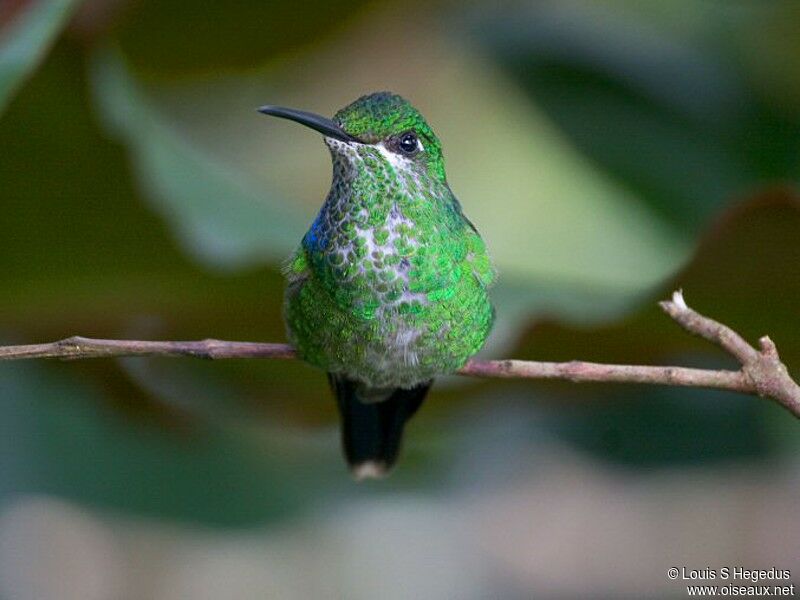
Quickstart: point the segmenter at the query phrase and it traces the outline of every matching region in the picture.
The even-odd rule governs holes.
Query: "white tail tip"
[[[385,463],[376,461],[368,461],[351,467],[351,471],[352,475],[356,481],[362,481],[366,479],[378,479],[384,477],[389,473]]]

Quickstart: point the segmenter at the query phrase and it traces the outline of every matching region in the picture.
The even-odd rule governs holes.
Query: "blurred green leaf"
[[[600,3],[536,4],[517,11],[513,18],[497,13],[476,19],[473,25],[483,43],[524,88],[534,102],[546,111],[582,152],[665,219],[686,231],[698,233],[716,212],[753,187],[766,182],[798,177],[800,170],[800,120],[757,93],[738,56],[753,56],[741,42],[744,36],[775,42],[764,22],[777,16],[781,3],[763,3],[704,10],[702,3],[684,2],[665,20],[663,13],[675,8],[637,10],[631,3],[608,0]],[[795,71],[800,61],[784,59],[793,54],[784,52],[779,67],[786,78]]]
[[[22,84],[27,76],[36,68],[80,1],[81,0],[37,0],[29,3],[0,34],[0,114],[5,109],[16,91]]]
[[[746,202],[725,212],[707,230],[688,266],[664,285],[633,315],[617,323],[567,331],[554,321],[540,323],[535,327],[528,345],[522,348],[523,356],[551,360],[587,359],[626,363],[663,361],[669,355],[715,355],[726,361],[731,360],[715,347],[698,338],[687,335],[658,309],[655,301],[668,298],[674,289],[682,288],[688,303],[699,311],[731,326],[752,342],[768,333],[776,343],[790,371],[800,373],[800,245],[800,196],[797,189],[774,189],[755,195]]]
[[[152,103],[137,87],[118,58],[108,53],[97,57],[94,70],[97,95],[105,123],[114,134],[128,144],[140,183],[155,210],[169,222],[187,250],[199,260],[212,266],[223,267],[233,263],[241,265],[264,259],[280,260],[298,240],[295,233],[301,226],[295,215],[282,209],[283,204],[255,187],[245,174],[231,170],[198,147],[194,146],[152,108]]]
[[[238,526],[279,519],[307,507],[320,497],[311,490],[349,485],[343,468],[336,470],[339,458],[328,438],[323,445],[314,441],[314,435],[293,434],[274,427],[267,436],[253,428],[214,425],[180,431],[129,421],[103,404],[101,390],[77,376],[72,366],[55,368],[39,363],[6,363],[0,366],[0,389],[2,393],[0,433],[0,494],[45,493],[127,512],[199,522],[219,526]]]
[[[776,448],[767,416],[782,412],[777,406],[762,405],[763,401],[722,392],[682,388],[665,388],[645,389],[625,386],[597,389],[588,404],[578,398],[565,400],[564,406],[551,406],[543,425],[556,434],[592,455],[617,464],[646,469],[704,464],[718,462],[760,459],[773,455]],[[719,366],[712,363],[705,365],[711,369]]]
[[[668,298],[673,289],[682,288],[688,303],[701,312],[734,328],[753,344],[765,333],[776,342],[782,360],[796,379],[800,375],[800,196],[796,190],[776,190],[758,195],[723,215],[706,233],[690,265],[631,316],[611,325],[577,328],[553,321],[539,323],[531,330],[519,352],[520,357],[545,360],[580,359],[623,364],[662,364],[695,366],[701,368],[739,368],[733,359],[720,349],[697,337],[689,336],[658,309],[655,300]],[[700,390],[598,385],[579,390],[563,384],[544,385],[552,394],[551,425],[555,431],[588,450],[631,465],[669,464],[767,455],[781,450],[795,452],[800,445],[797,420],[781,407],[760,398]]]

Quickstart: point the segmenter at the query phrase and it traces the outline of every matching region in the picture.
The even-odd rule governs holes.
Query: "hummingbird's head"
[[[383,159],[396,164],[404,164],[413,169],[419,169],[443,181],[445,176],[441,144],[431,128],[417,109],[401,96],[388,92],[379,92],[363,96],[346,107],[337,112],[333,119],[347,134],[356,138],[362,143],[377,147],[381,152]]]
[[[322,132],[332,153],[346,159],[371,158],[386,162],[386,166],[422,176],[429,176],[442,182],[446,180],[441,144],[433,131],[416,108],[401,96],[388,92],[377,92],[362,97],[337,112],[332,120],[307,112],[266,105],[258,110],[262,113],[290,119]]]

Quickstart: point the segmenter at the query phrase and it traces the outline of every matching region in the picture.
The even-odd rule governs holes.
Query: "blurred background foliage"
[[[532,359],[732,366],[717,350],[680,332],[654,305],[679,285],[696,308],[734,326],[751,340],[769,332],[795,375],[800,369],[800,3],[745,0],[466,2],[290,2],[139,0],[8,0],[0,4],[0,340],[23,344],[69,336],[282,341],[280,263],[300,239],[328,190],[330,159],[316,134],[256,115],[254,107],[270,102],[330,114],[365,92],[391,88],[419,106],[443,141],[450,183],[491,248],[502,276],[494,295],[500,320],[484,354]],[[306,531],[326,509],[360,503],[375,510],[409,496],[425,509],[446,497],[462,502],[484,483],[497,492],[519,488],[546,465],[568,469],[578,463],[636,478],[683,469],[713,478],[740,464],[797,474],[798,425],[780,409],[753,398],[691,390],[517,382],[441,382],[410,429],[403,459],[393,479],[369,487],[350,484],[339,456],[334,409],[322,375],[299,363],[246,361],[221,363],[139,360],[0,365],[0,507],[43,494],[94,511],[188,527],[269,527]],[[487,581],[506,598],[570,591],[570,576],[550,581],[529,564],[518,578],[444,579],[435,587],[412,588],[428,597],[480,597]],[[10,598],[49,598],[47,584],[3,566],[3,541],[26,535],[13,518],[0,521],[0,574],[16,573],[0,590]],[[374,597],[360,578],[339,584],[344,597]],[[558,495],[522,505],[541,520]],[[635,588],[616,581],[606,591],[636,595]],[[475,557],[452,556],[454,573]],[[496,553],[500,571],[514,569]],[[608,497],[627,492],[608,484]],[[484,489],[486,504],[501,502]],[[593,504],[580,510],[604,516]]]

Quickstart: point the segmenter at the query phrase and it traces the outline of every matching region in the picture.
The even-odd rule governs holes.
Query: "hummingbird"
[[[497,275],[480,234],[464,213],[447,182],[441,143],[420,112],[402,97],[387,91],[363,96],[337,112],[332,119],[304,111],[271,105],[257,109],[264,114],[291,120],[321,132],[333,160],[332,182],[324,204],[284,269],[287,280],[284,311],[288,339],[302,359],[326,372],[340,412],[343,451],[353,476],[358,480],[386,476],[398,458],[404,426],[420,407],[435,377],[456,371],[484,345],[496,315],[487,292]]]

